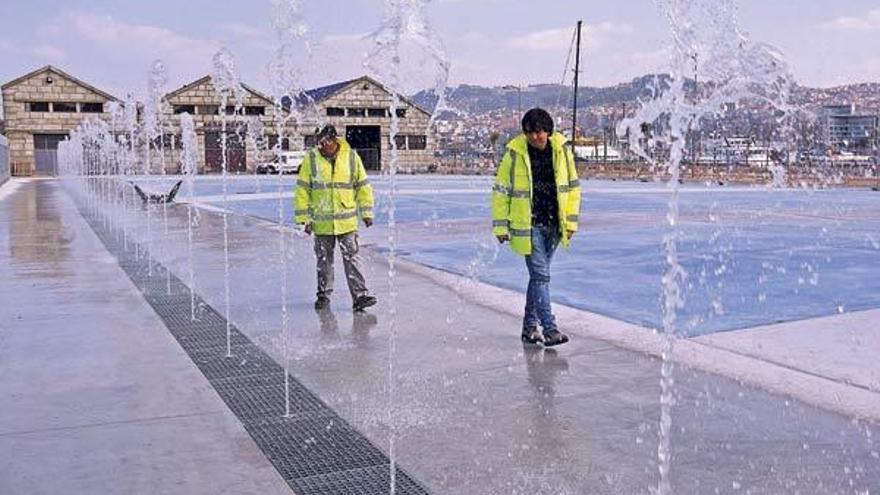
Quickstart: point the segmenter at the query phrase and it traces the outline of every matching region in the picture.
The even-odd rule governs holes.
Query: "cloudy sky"
[[[0,18],[5,20],[0,36],[0,81],[5,82],[50,63],[119,97],[130,91],[142,96],[152,60],[162,59],[167,67],[170,90],[209,73],[213,53],[222,45],[234,53],[243,81],[264,90],[269,88],[267,68],[278,42],[272,29],[270,0],[0,0]],[[450,67],[450,82],[495,85],[561,81],[575,21],[582,18],[585,24],[583,48],[584,79],[588,85],[609,85],[663,68],[668,54],[669,26],[652,0],[432,0],[425,10],[430,27],[444,45]],[[785,54],[799,82],[809,85],[824,86],[880,80],[880,3],[876,0],[743,0],[739,2],[740,26],[751,39],[773,44]],[[315,48],[306,83],[315,86],[363,75],[363,55],[374,47],[368,36],[380,28],[383,17],[382,0],[301,0],[302,8]],[[407,63],[410,75],[420,69]]]

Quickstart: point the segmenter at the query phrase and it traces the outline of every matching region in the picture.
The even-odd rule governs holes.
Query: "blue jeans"
[[[523,323],[524,328],[529,327],[536,327],[540,321],[544,334],[557,329],[554,315],[552,314],[550,298],[550,266],[552,258],[560,240],[560,234],[556,227],[533,226],[531,235],[532,253],[525,258],[529,274],[529,279]]]

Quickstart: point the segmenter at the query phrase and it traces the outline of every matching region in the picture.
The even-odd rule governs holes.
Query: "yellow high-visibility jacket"
[[[340,235],[358,230],[358,214],[363,218],[373,218],[373,194],[361,159],[345,140],[340,138],[338,141],[340,146],[334,164],[325,158],[316,147],[310,150],[300,166],[294,200],[294,223],[299,224],[312,223],[313,231],[316,235]]]
[[[494,236],[509,235],[513,252],[523,255],[531,255],[532,201],[532,177],[527,138],[523,133],[510,141],[498,168],[491,201]],[[553,152],[552,159],[557,195],[561,240],[564,247],[569,246],[566,231],[577,231],[581,191],[571,148],[565,145],[567,139],[557,131],[548,138]]]

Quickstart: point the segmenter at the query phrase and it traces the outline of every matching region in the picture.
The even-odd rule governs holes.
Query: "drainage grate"
[[[289,377],[290,414],[285,416],[285,371],[266,353],[235,327],[231,326],[231,341],[234,357],[226,358],[226,319],[196,294],[195,298],[196,318],[192,319],[191,296],[188,286],[155,260],[148,262],[145,249],[129,241],[127,252],[114,234],[104,228],[102,222],[81,210],[87,221],[178,342],[292,489],[300,495],[369,495],[390,493],[390,461],[386,455],[293,377]],[[400,468],[395,468],[395,494],[428,494],[427,490]]]
[[[330,475],[322,475],[295,479],[291,484],[297,493],[306,493],[316,495],[370,495],[389,492],[390,482],[390,464],[385,464],[359,469],[355,469],[337,472]],[[396,493],[423,493],[423,489],[409,478],[402,478],[398,476],[396,480]]]

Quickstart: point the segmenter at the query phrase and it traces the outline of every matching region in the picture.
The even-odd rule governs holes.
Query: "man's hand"
[[[363,220],[364,225],[368,228],[372,226],[373,224],[373,218],[369,217],[364,217]]]
[[[497,235],[496,237],[498,241],[498,242],[502,244],[510,240],[510,239],[509,235],[505,234],[503,235]]]
[[[304,224],[304,231],[307,235],[311,235],[312,233],[313,227],[311,222],[309,222]]]
[[[569,240],[573,237],[576,231],[571,230],[567,230],[566,233],[566,239]]]

